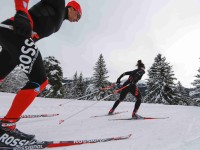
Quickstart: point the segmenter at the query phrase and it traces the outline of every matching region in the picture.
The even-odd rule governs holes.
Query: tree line
[[[49,83],[45,90],[39,94],[40,97],[55,98],[77,99],[92,100],[98,100],[107,96],[119,87],[115,86],[109,90],[101,91],[100,89],[108,86],[112,84],[112,83],[108,81],[108,71],[106,67],[106,63],[101,53],[98,59],[93,68],[94,72],[91,78],[85,78],[82,73],[75,72],[72,79],[64,78],[62,69],[59,61],[55,57],[51,56],[44,58],[44,64],[48,79]],[[173,67],[166,59],[162,54],[158,54],[155,58],[153,63],[151,67],[147,70],[148,79],[146,79],[145,83],[139,83],[138,86],[142,93],[143,97],[143,102],[148,103],[155,103],[173,105],[191,105],[200,106],[200,67],[197,71],[196,79],[191,83],[195,88],[190,89],[183,87],[179,80],[176,84],[177,79],[174,74]],[[0,84],[0,91],[3,92],[16,93],[19,89],[23,87],[28,80],[26,76],[20,69],[21,68],[16,67],[6,78],[3,83]],[[114,94],[105,100],[116,100],[119,98],[119,94]],[[135,101],[131,94],[126,97],[126,101]]]

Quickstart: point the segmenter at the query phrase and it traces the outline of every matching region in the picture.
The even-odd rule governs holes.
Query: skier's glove
[[[14,32],[18,35],[22,36],[26,38],[30,38],[32,33],[32,28],[30,20],[28,16],[25,12],[21,11],[17,11],[14,17],[14,22],[13,26],[14,28]]]
[[[117,88],[119,89],[123,86],[121,84],[117,84]]]

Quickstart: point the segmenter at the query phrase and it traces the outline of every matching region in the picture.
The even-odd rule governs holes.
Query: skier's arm
[[[130,75],[132,71],[128,71],[130,72],[125,72],[122,74],[121,74],[119,78],[118,78],[116,83],[119,84],[120,84],[120,81],[122,77],[126,75]]]
[[[15,3],[16,13],[14,17],[14,22],[13,26],[14,28],[14,32],[19,35],[28,38],[31,36],[33,26],[33,22],[30,15],[29,16],[28,10],[28,6],[29,0],[15,0]]]

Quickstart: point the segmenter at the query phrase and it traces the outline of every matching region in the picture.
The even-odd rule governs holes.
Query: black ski
[[[120,112],[115,112],[111,114],[107,114],[99,115],[91,116],[90,118],[102,117],[107,116],[111,116],[119,114],[129,112],[127,111],[122,111]]]
[[[107,119],[111,121],[120,120],[148,120],[161,119],[167,119],[170,117],[142,117],[137,119],[130,117],[132,118],[123,118],[111,119]]]
[[[86,144],[97,143],[113,141],[118,140],[123,140],[127,139],[131,137],[131,134],[124,136],[116,136],[108,138],[95,139],[83,140],[78,140],[62,141],[39,141],[41,142],[37,141],[34,141],[32,142],[28,145],[23,146],[19,147],[11,148],[14,150],[23,150],[40,149],[48,148],[59,147],[63,147],[79,145]]]

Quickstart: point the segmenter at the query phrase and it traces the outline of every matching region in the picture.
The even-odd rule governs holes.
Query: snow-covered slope
[[[169,119],[157,120],[148,120],[126,121],[108,121],[109,118],[119,118],[130,117],[134,104],[130,102],[124,102],[120,104],[116,111],[127,111],[129,112],[113,116],[95,118],[90,118],[90,116],[95,115],[106,114],[114,102],[99,102],[90,107],[87,107],[95,103],[94,101],[66,100],[37,98],[36,99],[24,114],[46,114],[59,113],[59,116],[47,118],[23,119],[19,120],[17,127],[23,132],[35,134],[38,140],[72,140],[89,139],[109,137],[121,135],[126,135],[131,133],[132,137],[128,140],[107,142],[105,143],[90,144],[77,146],[58,148],[53,148],[60,150],[111,150],[109,149],[116,150],[200,150],[200,107],[182,106],[175,106],[152,104],[142,104],[139,113],[144,116],[155,117],[170,117]],[[11,105],[14,94],[0,93],[0,115],[4,116]],[[66,120],[61,124],[58,123],[62,119]],[[66,105],[60,106],[58,105],[64,103]]]

